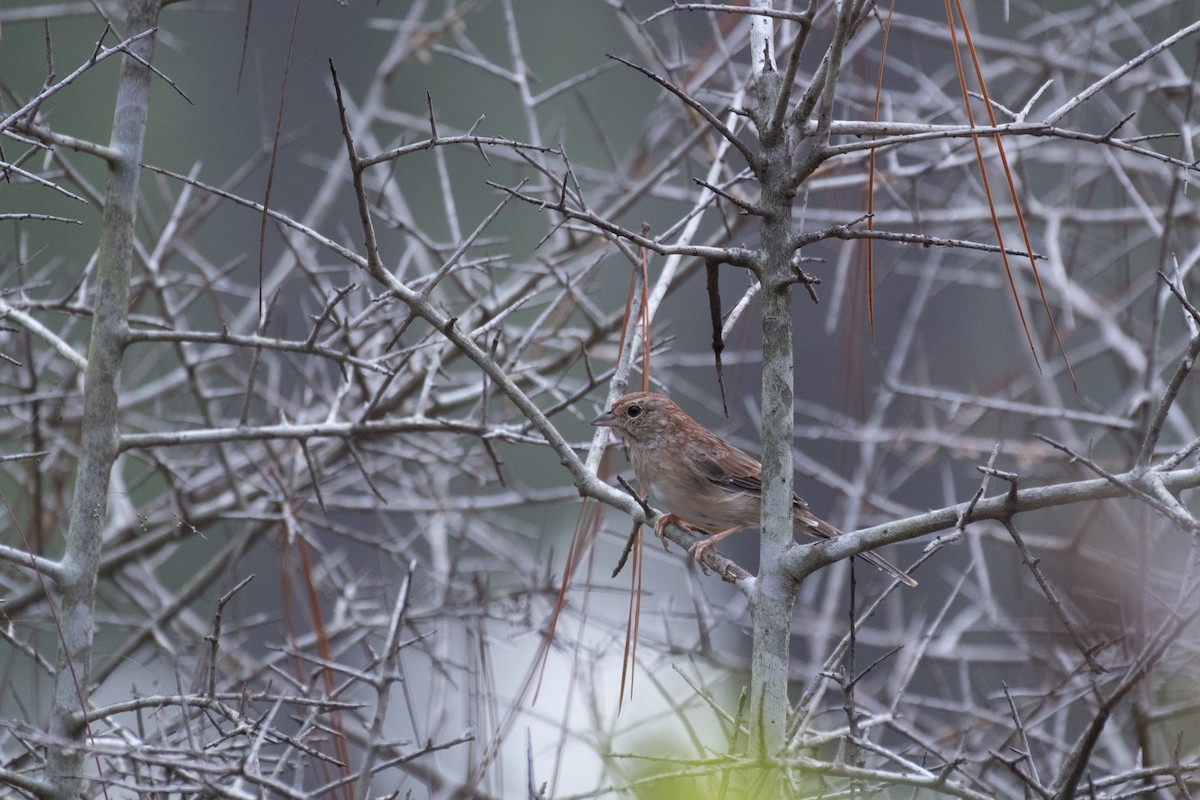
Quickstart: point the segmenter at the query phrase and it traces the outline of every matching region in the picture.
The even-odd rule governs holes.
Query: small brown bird
[[[699,564],[704,551],[737,531],[760,526],[761,464],[691,418],[671,399],[655,393],[639,392],[620,397],[610,410],[593,419],[592,425],[616,429],[625,441],[636,477],[651,499],[667,511],[655,523],[655,535],[667,546],[662,530],[670,521],[688,530],[700,530],[713,534],[693,544],[687,551]],[[794,528],[820,538],[831,538],[843,533],[812,513],[803,499],[794,496],[793,508]],[[917,586],[915,579],[873,552],[862,553],[865,560],[909,586]]]

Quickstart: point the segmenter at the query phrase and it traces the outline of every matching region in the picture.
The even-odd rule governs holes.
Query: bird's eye
[[[630,418],[635,418],[639,416],[642,412],[641,406],[636,405],[631,405],[627,411],[627,416]]]

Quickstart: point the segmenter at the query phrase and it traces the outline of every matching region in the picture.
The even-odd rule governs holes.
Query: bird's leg
[[[746,526],[736,526],[712,535],[704,539],[699,540],[688,548],[688,553],[696,562],[707,576],[708,572],[703,562],[702,558],[705,551],[710,549],[718,542],[743,529]]]
[[[696,530],[677,515],[670,513],[664,513],[659,516],[654,525],[654,535],[659,539],[663,546],[665,551],[669,552],[669,544],[664,532],[665,526],[668,524],[673,523],[679,527],[690,532]]]

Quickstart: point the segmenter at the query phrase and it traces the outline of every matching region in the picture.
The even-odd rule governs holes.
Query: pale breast
[[[654,505],[681,518],[694,527],[713,533],[739,527],[757,527],[759,519],[759,497],[755,494],[737,491],[719,485],[697,473],[682,461],[660,451],[637,448],[631,451],[631,461],[640,484]]]

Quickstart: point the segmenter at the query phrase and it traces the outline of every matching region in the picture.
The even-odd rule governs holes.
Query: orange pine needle
[[[642,272],[641,299],[642,363],[642,391],[649,391],[650,365],[650,331],[648,301],[648,252],[644,246],[641,250],[641,268]],[[647,235],[649,231],[648,226],[643,226],[643,235]]]
[[[981,178],[993,225],[1012,295],[1029,345],[1037,366],[1041,371],[1041,365],[1015,282],[1015,278],[1005,250],[1002,230],[996,208],[978,136],[972,136],[971,140],[980,170]],[[951,0],[944,0],[953,53],[968,124],[972,128],[977,127],[971,107],[969,91],[958,45],[958,35]]]
[[[1030,237],[1000,133],[996,132],[993,135],[1009,189],[1015,213],[1022,235],[1025,251],[1028,256],[1031,269],[1054,337],[1072,384],[1074,391],[1078,392],[1078,383],[1068,358],[1047,299],[1044,287],[1034,256]],[[994,128],[998,125],[994,111],[986,86],[979,60],[960,0],[954,0],[955,9],[961,21],[965,38],[990,124]],[[1001,240],[1001,253],[1008,268],[1007,258],[1003,251],[1003,244]],[[1012,279],[1011,270],[1009,274],[1011,285]],[[957,60],[957,46],[955,48]],[[993,208],[993,220],[995,216]]]
[[[642,550],[644,542],[641,525],[638,524],[631,555],[632,559],[630,604],[627,619],[626,639],[624,646],[619,698],[618,705],[618,716],[622,708],[628,676],[629,698],[633,698],[633,681],[640,617],[642,590],[642,580],[644,563]]]

